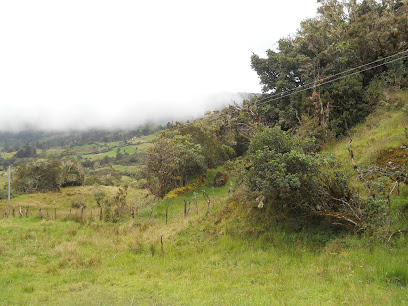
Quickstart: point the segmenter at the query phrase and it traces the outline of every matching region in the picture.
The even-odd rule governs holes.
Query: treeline
[[[19,157],[31,157],[33,154],[31,150],[29,154],[27,154],[27,146],[32,150],[39,150],[57,147],[68,147],[87,145],[101,142],[105,143],[121,141],[128,141],[134,137],[146,136],[151,135],[171,125],[170,121],[166,126],[161,125],[155,126],[151,126],[147,125],[142,128],[124,131],[120,130],[116,131],[100,130],[95,129],[84,131],[74,131],[66,133],[44,132],[38,131],[14,133],[4,132],[0,132],[0,137],[1,151],[9,153],[11,152],[22,151]]]
[[[396,171],[405,175],[385,176],[380,170],[375,177],[380,188],[374,191],[371,187],[361,193],[351,186],[349,177],[332,157],[321,156],[320,151],[328,140],[347,134],[348,130],[366,117],[393,88],[403,89],[408,87],[408,71],[407,62],[403,56],[388,64],[379,60],[399,53],[403,54],[408,49],[407,28],[408,6],[400,1],[344,1],[328,0],[320,2],[317,17],[302,22],[299,32],[293,37],[279,40],[278,51],[267,50],[267,58],[252,55],[252,67],[259,75],[264,94],[253,97],[239,105],[235,104],[220,111],[208,113],[206,117],[190,123],[178,123],[158,134],[154,146],[149,153],[144,175],[148,182],[147,186],[153,194],[162,197],[175,188],[184,186],[205,173],[208,168],[214,168],[227,162],[229,168],[235,170],[244,186],[245,194],[240,200],[253,203],[266,221],[273,217],[284,219],[296,217],[323,219],[334,225],[349,229],[365,230],[377,226],[383,226],[391,214],[389,201],[382,191],[391,185],[407,181],[406,166]],[[371,64],[366,71],[356,73],[324,85],[324,78],[370,62],[381,63],[375,69]],[[366,180],[360,173],[360,181]],[[295,94],[300,87],[302,92]]]
[[[383,89],[387,87],[406,88],[408,84],[408,70],[406,57],[399,60],[392,55],[401,53],[401,57],[408,54],[403,52],[408,49],[408,31],[407,27],[408,7],[403,1],[388,0],[376,1],[372,0],[356,1],[321,0],[319,6],[317,16],[302,22],[296,35],[278,40],[277,50],[267,50],[265,59],[255,54],[251,58],[252,68],[258,73],[264,94],[256,101],[259,120],[263,123],[272,126],[277,123],[285,130],[295,127],[302,115],[318,118],[321,124],[327,124],[336,135],[345,135],[348,127],[352,126],[364,119],[384,97]],[[371,62],[376,62],[363,68],[367,71],[355,73],[340,80],[327,83],[329,76],[343,77],[348,74],[338,74]],[[284,95],[288,93],[296,93],[296,89],[302,86],[301,89],[313,87],[298,94]],[[388,60],[394,62],[378,61],[391,56]]]
[[[178,187],[184,186],[190,181],[206,172],[207,168],[214,168],[233,158],[241,155],[245,153],[249,143],[247,127],[251,125],[251,119],[244,110],[232,106],[212,113],[207,113],[206,117],[187,123],[175,123],[168,129],[162,131],[158,134],[153,147],[149,152],[146,166],[144,170],[144,177],[149,182],[148,187],[153,194],[162,197],[171,190]]]

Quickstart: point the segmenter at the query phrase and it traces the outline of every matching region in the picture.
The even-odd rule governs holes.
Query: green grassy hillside
[[[183,196],[157,201],[146,190],[129,187],[126,199],[128,207],[135,209],[133,218],[130,210],[114,222],[99,221],[100,210],[93,195],[102,192],[111,198],[119,192],[119,186],[86,186],[65,188],[55,193],[20,195],[10,201],[0,200],[0,270],[0,304],[167,304],[360,304],[402,304],[408,302],[408,247],[406,235],[395,235],[388,245],[371,233],[356,234],[339,231],[323,224],[318,227],[296,227],[296,221],[284,226],[274,221],[265,222],[265,216],[253,212],[255,207],[231,174],[226,186],[212,189],[211,185],[215,172],[220,169],[209,171],[206,181],[196,189],[197,206],[192,188]],[[407,144],[407,96],[392,96],[388,105],[384,105],[351,131],[355,159],[360,169],[383,164],[396,157],[389,153]],[[356,188],[362,188],[353,170],[346,146],[349,142],[348,137],[327,146],[323,154],[334,154],[352,178]],[[392,205],[399,208],[393,217],[393,229],[408,227],[408,214],[404,208],[408,200],[408,187],[401,184],[399,197],[392,193]],[[137,166],[113,165],[117,171],[138,171]],[[203,199],[203,189],[208,194],[211,201],[210,205]],[[80,204],[86,206],[81,218]],[[20,206],[23,211],[23,217],[18,216]],[[230,181],[234,187],[234,192],[230,192]],[[185,215],[185,200],[189,214]]]
[[[408,145],[408,93],[404,92],[395,92],[389,97],[388,102],[383,102],[381,106],[371,114],[365,120],[350,131],[352,142],[351,142],[355,158],[359,166],[364,167],[375,165],[385,152],[391,149]],[[331,143],[326,150],[326,153],[333,153],[342,164],[346,168],[351,171],[352,169],[349,153],[345,145],[350,145],[350,137],[344,137],[342,140]]]
[[[150,219],[151,205],[141,208],[134,220],[129,216],[117,223],[99,221],[97,205],[90,195],[92,187],[76,187],[63,189],[60,193],[53,193],[21,196],[12,200],[11,206],[30,205],[32,216],[0,219],[0,234],[2,241],[0,248],[0,293],[2,304],[97,304],[260,304],[297,303],[400,304],[407,300],[408,273],[406,256],[408,249],[405,236],[396,237],[391,247],[367,238],[330,232],[312,231],[292,232],[276,226],[273,231],[265,231],[262,226],[258,227],[246,216],[250,207],[236,201],[240,197],[229,195],[227,186],[214,189],[214,201],[208,210],[200,189],[205,189],[212,200],[212,188],[208,185],[215,172],[211,172],[207,182],[198,190],[198,215],[192,194],[156,203]],[[86,206],[83,221],[79,217],[79,211],[72,208],[72,201],[80,197]],[[127,201],[133,205],[145,195],[143,190],[130,190]],[[38,207],[49,207],[49,216],[39,219]],[[184,199],[191,200],[190,213],[184,217]],[[2,200],[0,212],[8,211],[10,205]],[[164,219],[168,201],[170,201],[167,226]],[[116,187],[106,187],[105,193],[115,194]],[[51,207],[57,207],[57,220],[53,215]],[[70,221],[68,217],[69,209],[73,210]]]

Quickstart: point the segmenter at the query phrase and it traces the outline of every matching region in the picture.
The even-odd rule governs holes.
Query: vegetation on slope
[[[194,200],[194,193],[171,200],[169,222],[165,225],[165,212],[167,200],[156,204],[153,217],[149,220],[150,206],[143,210],[133,219],[129,216],[118,223],[102,222],[97,218],[90,219],[89,210],[83,221],[77,218],[70,221],[67,217],[72,193],[90,195],[89,187],[69,187],[60,192],[29,196],[38,198],[38,208],[45,203],[58,206],[58,215],[55,221],[52,216],[40,220],[35,209],[33,216],[26,218],[8,218],[0,220],[0,233],[3,238],[0,252],[2,275],[0,279],[0,295],[4,304],[44,303],[49,304],[72,302],[76,304],[103,303],[134,304],[138,303],[161,304],[180,304],[224,303],[243,304],[298,303],[402,303],[406,298],[406,288],[408,281],[406,262],[407,245],[405,236],[396,237],[390,247],[366,237],[341,235],[326,228],[304,230],[283,229],[277,224],[267,229],[253,218],[248,218],[248,209],[252,209],[250,203],[242,205],[239,194],[232,195],[228,193],[229,187],[215,188],[215,199],[207,212],[207,204],[202,197],[198,197],[199,214],[194,209],[185,218],[183,199]],[[13,205],[32,204],[33,198],[13,198]],[[90,196],[85,202],[88,208],[98,208]],[[211,172],[209,178],[204,187],[211,196],[211,189],[208,185],[215,173]],[[138,195],[133,192],[129,201]]]
[[[241,105],[235,104],[193,122],[169,124],[152,139],[129,132],[107,134],[93,131],[75,137],[44,135],[42,141],[50,145],[40,153],[53,159],[36,159],[33,144],[15,146],[13,156],[3,154],[2,165],[15,164],[13,198],[9,204],[2,188],[0,192],[0,234],[4,242],[0,247],[0,297],[4,304],[23,303],[121,303],[190,304],[217,303],[240,304],[301,303],[375,303],[400,304],[407,300],[408,270],[407,262],[408,194],[407,152],[408,136],[407,93],[401,90],[408,86],[405,58],[373,68],[327,85],[322,77],[404,51],[407,46],[406,27],[407,5],[399,1],[328,1],[320,1],[318,17],[303,22],[297,36],[279,41],[278,52],[268,50],[266,60],[254,55],[251,64],[259,75],[266,95],[251,97]],[[74,165],[82,164],[85,173],[75,170],[71,181],[63,165],[69,161]],[[223,176],[224,187],[215,187],[214,176]],[[6,135],[2,144],[9,151],[13,137]],[[300,95],[291,94],[309,83],[314,85]],[[54,167],[40,167],[48,162]]]

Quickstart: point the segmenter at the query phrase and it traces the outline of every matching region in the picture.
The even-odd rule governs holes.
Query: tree
[[[349,127],[359,122],[368,115],[379,101],[380,93],[367,95],[366,92],[372,83],[382,79],[385,86],[408,86],[408,78],[407,59],[402,59],[395,65],[367,66],[373,68],[337,81],[326,83],[328,76],[335,75],[355,67],[405,51],[408,47],[408,31],[406,31],[406,23],[408,12],[408,5],[400,1],[386,0],[382,1],[366,0],[359,2],[352,0],[345,1],[333,0],[320,0],[317,17],[303,21],[297,34],[292,37],[279,40],[277,51],[267,50],[265,59],[253,53],[250,66],[257,72],[264,93],[274,94],[275,99],[259,107],[261,121],[270,126],[278,124],[286,130],[294,127],[298,123],[294,118],[304,115],[312,116],[315,111],[309,97],[316,97],[320,105],[323,95],[331,102],[326,105],[329,125],[338,136],[346,133],[345,118]],[[288,93],[296,93],[297,86],[305,85],[307,92],[303,91],[302,95],[278,97]]]
[[[30,145],[29,143],[26,143],[20,150],[19,149],[15,155],[15,156],[19,158],[31,157],[35,157],[37,155],[36,148],[34,145]]]
[[[206,168],[205,160],[200,145],[192,143],[189,136],[176,135],[172,138],[160,137],[155,143],[153,147],[148,154],[147,166],[145,170],[149,183],[149,187],[152,193],[162,197],[168,192],[176,187],[184,186],[188,180],[202,173]]]
[[[72,158],[66,158],[61,162],[62,178],[61,187],[74,186],[79,186],[83,185],[84,179],[84,170],[82,166],[79,162]]]
[[[60,188],[63,181],[63,172],[61,167],[61,163],[51,158],[45,159],[38,159],[28,163],[18,166],[13,173],[12,188],[15,191],[19,193],[45,192],[52,191],[58,191]]]

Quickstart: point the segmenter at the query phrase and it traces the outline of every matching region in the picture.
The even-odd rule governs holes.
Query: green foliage
[[[278,212],[285,215],[304,215],[309,214],[339,220],[347,225],[357,226],[359,222],[360,212],[358,208],[359,201],[352,193],[344,176],[340,171],[336,170],[334,161],[330,158],[326,158],[305,153],[305,147],[309,147],[309,139],[303,139],[282,130],[278,127],[270,128],[260,126],[257,132],[253,135],[248,152],[248,156],[251,163],[251,168],[248,175],[248,183],[251,191],[258,193],[259,208],[263,208],[266,203],[266,209],[274,213]]]
[[[120,185],[120,175],[111,167],[107,167],[91,172],[90,175],[85,177],[84,184],[87,185],[98,185],[111,186],[115,186]]]
[[[93,194],[96,202],[99,208],[100,207],[103,205],[103,204],[106,197],[106,193],[104,191],[100,190],[96,190]]]
[[[31,157],[35,157],[37,154],[35,145],[34,145],[27,143],[19,150],[18,150],[15,156],[19,158]]]
[[[73,159],[67,159],[61,162],[51,158],[46,159],[37,159],[25,164],[18,166],[14,171],[12,177],[12,188],[15,192],[20,193],[46,192],[51,191],[58,191],[60,187],[73,186],[78,186],[82,185],[84,179],[82,165]]]
[[[333,140],[334,138],[333,132],[324,124],[320,124],[315,118],[311,118],[306,116],[302,116],[302,120],[296,130],[296,134],[300,139],[304,139],[305,143],[302,146],[305,152],[311,153],[312,152],[320,152],[323,148],[325,144]]]
[[[12,189],[19,193],[46,192],[59,190],[63,182],[63,173],[61,163],[53,159],[50,158],[46,159],[38,159],[28,163],[20,165],[13,173],[12,185]]]
[[[0,200],[6,199],[8,198],[8,194],[7,185],[5,184],[6,185],[2,186],[4,188],[0,188]]]
[[[61,165],[62,171],[62,180],[61,187],[74,186],[79,186],[83,185],[84,179],[84,170],[82,166],[79,162],[72,158],[67,158],[62,161]]]
[[[149,152],[149,156],[146,169],[146,174],[150,184],[149,188],[152,193],[161,197],[176,187],[185,185],[187,181],[201,174],[206,168],[205,159],[203,155],[201,145],[192,143],[189,135],[184,136],[180,135],[176,135],[171,139],[162,137],[157,140],[152,148]]]
[[[278,124],[285,130],[294,127],[297,123],[295,115],[317,116],[315,108],[307,96],[317,95],[319,101],[326,107],[330,128],[338,135],[346,135],[346,125],[353,126],[367,116],[379,102],[384,89],[391,86],[403,88],[408,86],[408,71],[406,58],[369,70],[349,76],[347,78],[319,86],[319,83],[325,83],[325,77],[407,50],[408,44],[408,35],[406,29],[406,17],[408,13],[408,4],[402,2],[397,5],[391,1],[364,1],[359,4],[355,1],[321,0],[317,17],[303,21],[296,36],[279,40],[277,51],[267,50],[265,59],[255,54],[251,58],[252,68],[257,72],[265,93],[283,94],[295,91],[298,86],[305,85],[315,88],[296,96],[288,96],[271,102],[259,108],[261,122],[271,126]]]

